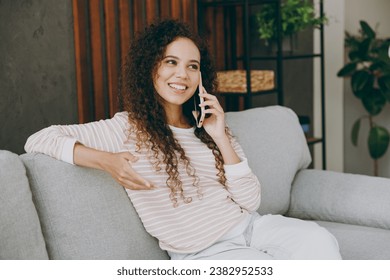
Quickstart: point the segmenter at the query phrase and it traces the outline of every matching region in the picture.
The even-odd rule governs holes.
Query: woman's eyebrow
[[[168,55],[164,57],[164,59],[169,58],[173,58],[178,60],[182,60],[178,57],[173,55]],[[188,62],[196,63],[200,65],[200,62],[198,60],[194,59],[193,59]]]

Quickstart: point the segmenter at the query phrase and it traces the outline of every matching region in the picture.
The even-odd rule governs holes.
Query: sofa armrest
[[[373,177],[362,175],[348,174],[329,171],[311,170],[303,170],[297,174],[293,183],[290,208],[287,215],[298,218],[328,221],[390,229],[390,179],[377,177]]]

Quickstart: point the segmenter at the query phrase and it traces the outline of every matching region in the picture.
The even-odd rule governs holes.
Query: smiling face
[[[157,67],[156,74],[154,78],[154,86],[158,94],[165,109],[177,107],[180,108],[188,99],[192,97],[199,83],[200,59],[200,53],[198,48],[190,39],[184,38],[178,38],[168,45],[162,60]]]

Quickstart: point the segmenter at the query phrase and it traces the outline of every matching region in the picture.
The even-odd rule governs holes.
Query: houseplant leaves
[[[374,79],[371,74],[368,71],[362,70],[358,71],[356,71],[352,74],[351,79],[351,84],[353,92],[357,92],[365,90],[373,87]]]
[[[361,31],[362,29],[363,36],[365,36],[372,39],[376,37],[376,33],[375,32],[367,23],[368,22],[362,21],[360,21]]]
[[[377,159],[383,156],[386,152],[389,145],[390,140],[390,136],[389,133],[385,128],[377,126],[375,126],[370,129],[368,140],[368,146],[370,155],[373,159]]]
[[[386,98],[389,103],[390,101],[390,76],[383,76],[379,78],[378,79],[378,84],[380,89],[382,93]]]
[[[364,106],[364,108],[368,111],[370,115],[374,116],[379,114],[382,110],[386,103],[386,99],[383,95],[379,89],[374,89],[374,88],[367,92],[364,92],[364,94],[362,97],[362,102]]]
[[[378,39],[374,30],[364,21],[360,21],[360,35],[356,36],[350,34],[346,31],[345,44],[348,50],[348,57],[350,61],[340,69],[336,76],[341,77],[351,76],[350,84],[354,95],[361,100],[364,107],[368,114],[366,117],[369,121],[370,128],[368,138],[368,147],[369,153],[374,162],[374,175],[378,175],[377,159],[384,155],[388,148],[390,140],[390,134],[387,128],[375,125],[373,118],[382,112],[387,102],[390,102],[390,64],[389,51],[390,39]],[[360,117],[353,125],[351,133],[351,138],[352,144],[356,146],[358,142],[358,135],[360,130],[362,117]]]
[[[361,122],[361,118],[357,119],[359,120],[356,120],[352,128],[351,135],[351,140],[354,146],[357,146],[358,139],[358,135],[360,130]]]
[[[342,77],[350,75],[356,70],[357,63],[356,62],[352,62],[347,64],[337,73],[338,78],[339,77]]]

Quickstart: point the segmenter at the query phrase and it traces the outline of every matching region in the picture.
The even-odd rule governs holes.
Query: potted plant
[[[337,77],[351,77],[350,83],[354,95],[360,99],[368,115],[362,116],[356,120],[352,127],[351,138],[353,145],[357,146],[360,127],[362,119],[367,119],[369,124],[368,147],[369,153],[374,162],[374,175],[378,177],[378,159],[384,155],[388,148],[390,140],[390,133],[385,127],[381,126],[374,121],[374,117],[380,114],[385,107],[386,103],[390,103],[390,62],[389,53],[390,39],[385,40],[378,39],[374,30],[364,21],[360,21],[360,25],[361,29],[358,36],[354,36],[346,32],[345,45],[348,51],[349,62],[337,73]]]
[[[280,11],[281,15],[282,31],[281,38],[290,38],[290,48],[292,49],[293,34],[294,35],[307,28],[312,27],[318,28],[322,24],[326,23],[327,19],[325,15],[321,16],[317,16],[313,5],[307,0],[286,0],[281,3]],[[258,27],[259,38],[265,40],[266,45],[268,45],[272,42],[274,42],[278,39],[276,15],[277,4],[264,4],[259,12],[255,16]]]

